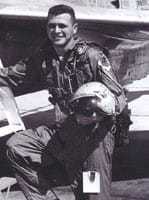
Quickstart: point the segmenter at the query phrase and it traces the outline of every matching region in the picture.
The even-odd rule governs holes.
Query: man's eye
[[[48,28],[52,29],[56,27],[56,25],[54,24],[48,24]]]
[[[58,24],[59,28],[65,28],[67,26],[64,24],[59,24],[59,26]]]
[[[53,29],[55,29],[57,27],[62,29],[66,27],[66,25],[64,24],[48,24],[48,28]]]

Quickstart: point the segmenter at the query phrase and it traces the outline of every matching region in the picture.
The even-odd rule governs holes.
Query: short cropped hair
[[[48,14],[48,18],[51,16],[55,16],[66,13],[70,15],[72,19],[72,22],[75,23],[76,21],[75,13],[72,7],[68,6],[69,5],[60,4],[55,6],[54,6],[49,9]]]

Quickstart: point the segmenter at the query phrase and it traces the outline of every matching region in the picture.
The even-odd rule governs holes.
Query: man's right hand
[[[18,62],[16,65],[7,67],[0,68],[0,76],[5,77],[12,76],[18,78],[24,78],[24,77],[26,74],[26,65],[22,62]]]
[[[11,76],[21,79],[25,77],[26,73],[26,64],[22,62],[18,62],[16,65],[8,67],[8,76],[10,76],[11,78]]]
[[[8,68],[6,67],[4,68],[0,68],[0,76],[3,77],[8,77]]]
[[[7,67],[0,68],[0,77],[7,78],[12,84],[16,86],[20,83],[23,82],[24,77],[25,79],[26,73],[26,64],[20,61],[20,63],[19,61],[16,65]]]

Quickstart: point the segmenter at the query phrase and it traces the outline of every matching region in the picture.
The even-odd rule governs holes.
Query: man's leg
[[[46,191],[47,187],[45,177],[44,179],[40,172],[41,170],[41,155],[46,145],[50,139],[51,138],[50,134],[50,130],[46,127],[45,126],[41,126],[35,130],[28,130],[21,132],[17,133],[10,138],[7,143],[8,149],[7,153],[8,157],[9,160],[14,170],[18,183],[20,187],[27,199],[28,200],[45,200],[46,198]],[[52,193],[51,196],[51,200],[55,199],[55,195],[54,197]]]
[[[99,146],[94,151],[85,162],[84,165],[84,171],[95,171],[100,173],[100,193],[84,194],[82,192],[82,183],[79,183],[78,189],[77,200],[81,200],[79,199],[86,200],[111,200],[111,179],[112,161],[112,157],[114,146],[114,137],[112,133],[108,132],[103,141],[99,142]]]

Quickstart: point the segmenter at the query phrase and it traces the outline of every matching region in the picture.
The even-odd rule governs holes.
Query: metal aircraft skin
[[[71,5],[74,9],[76,13],[76,16],[79,21],[96,22],[112,23],[127,24],[140,24],[140,25],[144,24],[144,25],[149,23],[149,14],[148,10],[134,9],[136,8],[126,9],[117,9],[113,7],[114,8],[102,8],[98,6],[91,6],[87,4],[84,3],[80,4],[81,0],[77,2],[69,0],[51,0],[50,2],[46,0],[42,1],[41,0],[37,1],[32,0],[28,1],[22,1],[22,4],[20,1],[16,0],[9,1],[9,0],[5,3],[1,0],[0,1],[0,17],[3,18],[25,19],[44,19],[48,16],[47,15],[48,8],[61,3]]]

